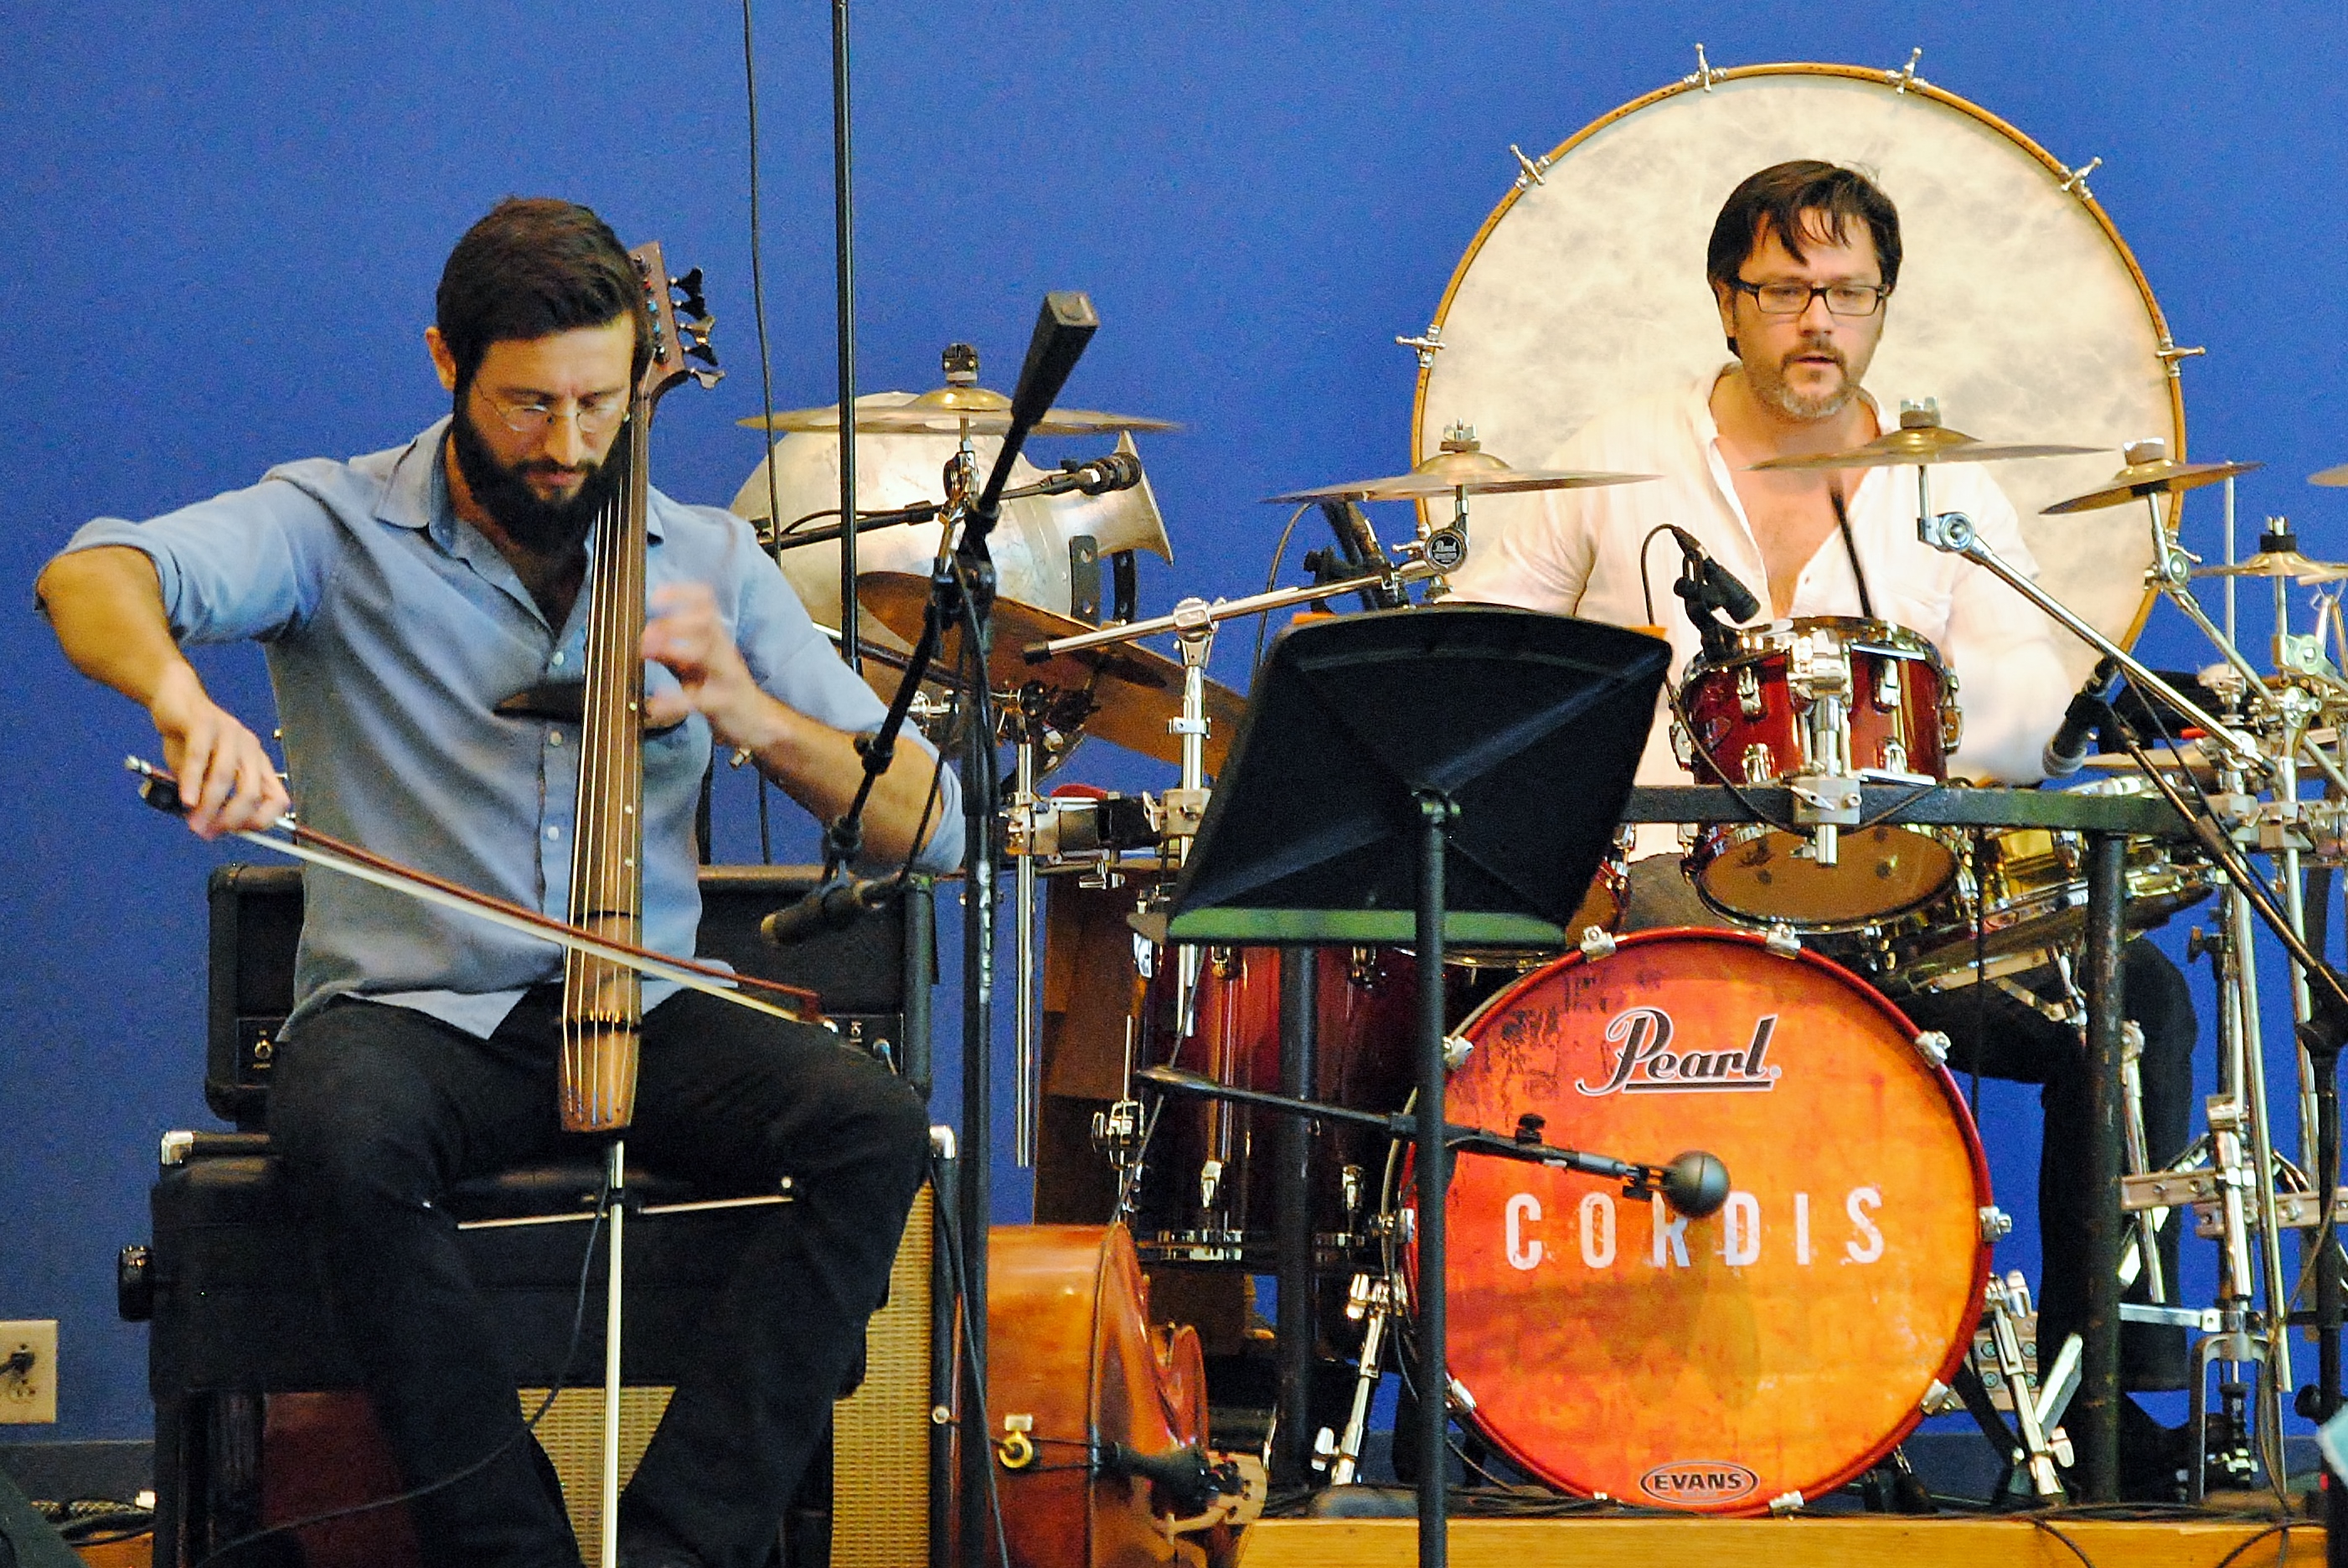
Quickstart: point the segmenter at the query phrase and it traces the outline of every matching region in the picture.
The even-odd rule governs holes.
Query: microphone
[[[1730,1178],[1724,1163],[1715,1156],[1704,1150],[1688,1150],[1675,1157],[1663,1168],[1660,1187],[1666,1202],[1679,1213],[1696,1219],[1709,1216],[1723,1207],[1730,1191]]]
[[[1138,454],[1117,450],[1102,457],[1086,460],[1064,460],[1061,465],[1064,479],[1073,481],[1074,489],[1086,495],[1096,495],[1133,488],[1142,480],[1142,469]]]
[[[901,894],[902,890],[894,875],[871,879],[851,879],[814,890],[791,905],[764,917],[758,928],[760,936],[772,946],[786,947],[829,932],[844,929]]]
[[[1184,1446],[1159,1455],[1144,1454],[1126,1445],[1106,1441],[1097,1451],[1095,1462],[1098,1472],[1112,1477],[1139,1479],[1151,1482],[1180,1515],[1189,1517],[1204,1511],[1218,1495],[1239,1495],[1245,1489],[1235,1465],[1229,1462],[1210,1466],[1199,1446]]]
[[[2079,770],[2088,754],[2094,731],[2113,718],[2108,705],[2111,686],[2119,671],[2116,662],[2107,656],[2098,662],[2085,685],[2071,700],[2061,725],[2042,751],[2042,770],[2046,778],[2065,778]]]
[[[1706,606],[1725,612],[1733,622],[1745,622],[1756,614],[1761,606],[1753,593],[1736,577],[1710,555],[1692,533],[1675,525],[1667,525],[1683,551],[1688,568],[1688,577],[1702,593]]]
[[[1385,571],[1390,563],[1365,511],[1357,503],[1322,501],[1320,507],[1350,565],[1360,572]],[[1382,584],[1368,591],[1364,596],[1366,606],[1385,609],[1399,607],[1407,602],[1400,589]]]

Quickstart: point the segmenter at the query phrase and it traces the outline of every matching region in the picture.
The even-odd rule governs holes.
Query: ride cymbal
[[[2194,568],[2189,574],[2194,578],[2250,577],[2291,578],[2307,584],[2348,578],[2348,564],[2312,561],[2294,550],[2262,551],[2230,565],[2214,565]]]
[[[970,435],[1003,436],[1010,428],[1010,399],[1003,394],[973,385],[949,384],[897,407],[859,408],[855,428],[859,433],[960,435],[966,426]],[[1181,428],[1176,423],[1153,418],[1071,407],[1053,407],[1032,427],[1032,433],[1046,436],[1076,436],[1128,431],[1172,431]],[[740,427],[774,431],[836,432],[839,426],[838,405],[827,405],[740,419]]]
[[[1355,500],[1418,500],[1455,494],[1497,494],[1554,489],[1582,488],[1645,481],[1658,478],[1654,475],[1598,471],[1518,469],[1481,449],[1471,429],[1457,426],[1445,438],[1437,453],[1423,460],[1408,474],[1334,484],[1265,498],[1273,503]]]
[[[1179,663],[1135,644],[1112,645],[1060,655],[1041,664],[1028,664],[1023,652],[1028,645],[1097,629],[1083,622],[1014,600],[997,599],[994,606],[988,666],[990,687],[999,692],[1019,692],[1031,686],[1080,698],[1068,723],[1105,740],[1159,761],[1179,765],[1181,738],[1167,727],[1180,714],[1184,670]],[[867,573],[859,579],[859,601],[880,623],[910,644],[922,634],[930,585],[927,576],[905,573]],[[1205,683],[1205,710],[1210,724],[1206,748],[1207,770],[1219,772],[1247,707],[1244,696],[1210,679]],[[958,625],[942,638],[937,668],[950,671],[959,663],[961,629]],[[1057,713],[1066,714],[1068,704],[1046,703]]]
[[[2042,508],[2042,515],[2067,514],[2106,508],[2154,494],[2175,493],[2217,482],[2263,467],[2259,461],[2191,463],[2168,458],[2166,440],[2155,439],[2130,443],[2124,450],[2125,464],[2105,487]]]
[[[1941,425],[1936,406],[1929,399],[1921,404],[1903,404],[1900,427],[1859,447],[1837,453],[1796,455],[1767,459],[1749,466],[1748,471],[1802,471],[1996,461],[2020,459],[2086,455],[2100,449],[2060,444],[1989,444]]]

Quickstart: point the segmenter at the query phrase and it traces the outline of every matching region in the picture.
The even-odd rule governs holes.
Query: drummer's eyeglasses
[[[574,401],[568,415],[582,437],[597,437],[615,428],[628,413],[629,400],[626,391],[611,391]],[[556,407],[541,398],[509,405],[484,390],[479,394],[510,431],[526,435],[540,434],[557,418]]]
[[[1814,298],[1824,296],[1829,314],[1843,317],[1866,317],[1875,314],[1890,291],[1887,285],[1845,283],[1819,285],[1788,283],[1756,284],[1738,278],[1730,280],[1731,288],[1752,295],[1761,314],[1776,316],[1794,316],[1806,313]]]

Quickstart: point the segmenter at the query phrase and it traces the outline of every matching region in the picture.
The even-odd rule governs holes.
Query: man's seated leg
[[[359,1364],[388,1442],[410,1485],[428,1485],[499,1454],[479,1474],[419,1499],[412,1508],[427,1560],[437,1563],[524,1568],[577,1568],[580,1557],[551,1467],[535,1441],[522,1434],[510,1353],[458,1253],[454,1222],[432,1203],[454,1181],[524,1161],[551,1148],[559,1133],[552,1057],[540,1045],[505,1031],[484,1042],[407,1008],[342,999],[306,1019],[282,1041],[273,1068],[269,1127],[301,1211],[335,1325]]]
[[[793,1202],[772,1210],[746,1249],[623,1502],[623,1543],[646,1562],[699,1562],[712,1568],[757,1568],[774,1542],[778,1523],[828,1421],[870,1315],[882,1302],[908,1212],[927,1169],[927,1113],[911,1088],[828,1030],[787,1024],[687,991],[663,1003],[646,1019],[632,1157],[714,1191],[771,1191],[788,1177]],[[663,1560],[645,1545],[682,1546],[693,1555]]]

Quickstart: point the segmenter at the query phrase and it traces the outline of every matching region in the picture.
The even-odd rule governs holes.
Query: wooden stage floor
[[[1917,1518],[1878,1515],[1825,1515],[1786,1519],[1454,1519],[1449,1529],[1449,1561],[1457,1568],[1532,1568],[1550,1563],[1578,1568],[2268,1568],[2289,1562],[2312,1565],[2322,1561],[2323,1533],[2316,1521],[2294,1520],[2287,1534],[2273,1520],[2212,1517],[2157,1522],[2057,1519],[2040,1526],[2020,1516]],[[1416,1562],[1417,1526],[1414,1520],[1279,1519],[1251,1523],[1238,1542],[1236,1568],[1407,1568]]]

